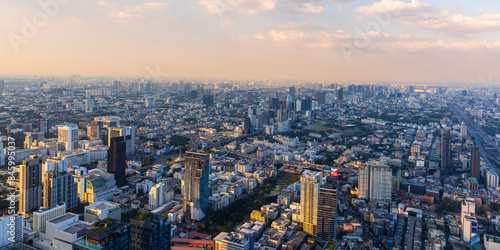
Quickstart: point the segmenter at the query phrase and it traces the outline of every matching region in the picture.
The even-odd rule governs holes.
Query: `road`
[[[495,166],[495,164],[492,164],[491,160],[495,161],[495,163],[500,164],[496,159],[500,153],[500,148],[499,146],[488,141],[488,137],[482,132],[480,128],[469,116],[465,114],[461,108],[454,105],[449,105],[450,109],[458,116],[464,121],[467,126],[467,130],[470,136],[476,138],[475,142],[477,147],[479,148],[480,152],[487,164],[491,166]],[[491,157],[487,157],[492,155],[486,151],[484,144],[495,148],[498,152]],[[496,168],[497,172],[500,176],[500,169]]]

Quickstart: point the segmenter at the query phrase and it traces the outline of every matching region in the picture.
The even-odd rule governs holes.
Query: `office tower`
[[[471,150],[471,177],[475,178],[478,180],[479,180],[480,174],[480,152],[478,147],[472,147]]]
[[[49,120],[45,119],[39,119],[38,122],[38,132],[49,133],[50,125],[50,124]]]
[[[126,165],[126,143],[123,137],[116,137],[111,139],[111,141],[108,152],[108,172],[115,175],[116,185],[119,187],[126,185],[125,175]]]
[[[301,195],[300,199],[301,211],[301,222],[303,231],[314,236],[318,235],[317,234],[318,210],[319,188],[321,184],[321,172],[315,172],[306,170],[301,176]]]
[[[247,103],[249,104],[254,102],[254,99],[253,92],[249,91],[248,93],[247,91]]]
[[[299,110],[304,111],[310,111],[312,108],[312,100],[310,98],[306,98],[306,99],[301,100],[301,109]]]
[[[243,124],[243,134],[247,135],[251,133],[251,121],[249,117],[246,117]]]
[[[102,140],[108,147],[109,145],[109,139],[108,135],[109,131],[109,128],[114,127],[120,127],[120,118],[116,116],[104,116],[102,117],[95,117],[93,121],[91,121],[90,136],[90,140]]]
[[[23,217],[20,215],[9,215],[0,217],[0,249],[15,242],[23,242]],[[11,230],[14,235],[11,235]],[[14,241],[12,241],[12,236]]]
[[[3,80],[0,80],[0,92],[3,92],[5,88],[5,84]]]
[[[316,99],[319,105],[325,104],[325,96],[326,96],[325,92],[317,92],[316,95]]]
[[[33,139],[31,135],[31,133],[26,133],[25,139],[24,142],[24,148],[27,149],[31,149],[33,143]]]
[[[158,183],[150,189],[149,194],[149,204],[152,210],[156,209],[157,208],[165,203],[164,195],[165,191],[165,187],[163,183],[161,182],[159,183]]]
[[[214,96],[212,95],[204,95],[203,98],[203,104],[209,107],[215,106],[214,105]]]
[[[276,111],[280,109],[280,102],[279,98],[272,98],[271,101],[271,107],[270,107],[271,109]]]
[[[93,99],[85,99],[84,101],[83,99],[84,107],[84,111],[87,113],[91,113],[95,111],[96,111],[95,102],[95,100]]]
[[[130,227],[120,222],[113,222],[101,221],[96,223],[91,226],[90,230],[84,232],[82,238],[74,243],[73,244],[73,250],[131,250],[131,231]]]
[[[33,229],[37,234],[39,236],[41,232],[45,232],[46,228],[46,222],[54,218],[56,218],[65,214],[67,209],[65,208],[67,208],[65,204],[60,204],[62,205],[56,205],[38,210],[33,213]]]
[[[122,127],[109,127],[107,132],[108,136],[108,141],[106,142],[108,146],[111,145],[111,138],[118,137],[124,137],[126,144],[126,152],[127,156],[134,155],[135,155],[135,145],[136,127],[132,126],[126,127],[120,126]]]
[[[389,166],[365,165],[360,169],[359,174],[359,198],[363,199],[367,199],[374,202],[390,202],[392,195],[392,172]]]
[[[77,148],[78,146],[78,126],[74,124],[64,124],[64,126],[60,126],[58,129],[58,143],[60,143],[64,145],[66,151],[72,150]]]
[[[137,217],[131,220],[131,250],[140,250],[144,249],[153,250],[171,250],[171,225],[168,218],[160,215],[148,214],[142,214]]]
[[[319,192],[318,213],[317,239],[324,241],[330,242],[336,238],[336,215],[337,193],[337,184],[333,178],[328,177],[325,182],[320,188]]]
[[[74,180],[74,176],[67,172],[50,171],[45,173],[43,177],[43,207],[50,207],[59,203],[64,202],[68,211],[77,212],[78,204],[78,199],[77,184]]]
[[[279,123],[284,121],[285,119],[284,120],[284,116],[283,112],[284,113],[282,109],[278,109],[280,110],[277,110],[277,122]]]
[[[214,239],[214,250],[250,250],[254,249],[253,243],[252,243],[251,239],[242,234],[234,232],[229,233],[223,232],[219,233]]]
[[[204,218],[208,212],[208,199],[210,194],[209,187],[209,160],[207,155],[203,153],[191,152],[187,152],[185,158],[185,189],[183,207],[184,214],[191,214],[191,219],[199,221]]]
[[[448,131],[446,131],[442,133],[441,142],[441,171],[446,172],[451,170],[451,133]]]
[[[78,197],[80,202],[85,203],[94,203],[100,201],[111,200],[113,199],[113,195],[117,188],[115,179],[115,175],[109,173],[105,173],[98,171],[93,171],[83,175],[79,175],[75,176],[75,182],[77,182],[78,188]],[[86,172],[84,171],[78,170],[74,172]]]
[[[463,138],[467,138],[468,133],[467,130],[467,126],[463,121],[461,124],[461,137]]]
[[[344,104],[343,89],[344,88],[339,88],[337,92],[337,99],[339,104]]]
[[[201,100],[203,100],[203,98],[205,94],[203,87],[199,86],[198,85],[197,92],[197,98]]]
[[[42,205],[42,158],[41,158],[34,155],[29,157],[31,159],[24,160],[19,170],[20,174],[19,207],[19,213],[26,217],[30,211],[37,209]]]
[[[289,94],[292,98],[294,100],[296,96],[296,89],[293,85],[292,87],[289,87]]]

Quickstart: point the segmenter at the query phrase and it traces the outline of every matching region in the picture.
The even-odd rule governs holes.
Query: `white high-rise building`
[[[150,209],[155,209],[164,204],[165,202],[164,198],[165,188],[164,184],[161,182],[152,187],[149,193],[149,201]]]
[[[463,138],[467,138],[468,133],[467,130],[467,125],[463,122],[462,121],[461,128],[461,137]]]
[[[316,235],[317,231],[318,209],[319,196],[319,192],[321,184],[321,172],[317,172],[305,170],[301,176],[301,194],[300,198],[301,210],[301,222],[304,233],[305,232],[312,235]]]
[[[486,177],[487,187],[491,187],[494,188],[498,187],[499,183],[499,177],[497,173],[497,172],[492,169],[488,169],[486,172]]]
[[[73,150],[73,149],[77,148],[78,136],[78,126],[74,124],[66,124],[64,125],[59,127],[58,130],[58,142],[60,143],[64,143],[65,149],[65,151]]]
[[[462,201],[461,210],[461,220],[463,226],[465,216],[469,216],[474,217],[475,215],[475,203],[473,198],[466,198],[466,200]]]

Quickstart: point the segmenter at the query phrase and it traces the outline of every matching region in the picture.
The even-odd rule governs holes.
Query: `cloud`
[[[340,43],[352,39],[352,35],[347,32],[343,30],[325,30],[314,32],[308,32],[293,30],[271,30],[265,34],[259,33],[242,35],[237,37],[241,40],[268,41],[280,45],[289,45],[301,47],[318,48],[332,48],[338,45]]]
[[[366,15],[372,15],[386,13],[391,13],[399,15],[415,14],[428,11],[431,6],[426,3],[422,3],[417,0],[413,0],[409,3],[401,1],[393,0],[381,0],[380,2],[376,2],[370,5],[365,6],[361,6],[356,9],[357,11]]]
[[[434,42],[428,41],[399,41],[395,43],[389,44],[384,47],[386,51],[403,50],[414,51],[419,50],[438,49],[455,50],[470,51],[485,50],[483,49],[492,50],[500,50],[500,41],[486,41],[478,42],[474,41],[460,42],[455,42],[449,43],[439,40]]]
[[[209,13],[216,14],[220,14],[228,12],[232,12],[236,11],[251,14],[256,14],[263,11],[268,11],[276,9],[277,5],[276,0],[200,0],[198,3],[204,7]]]
[[[438,31],[455,36],[463,36],[468,34],[500,30],[500,13],[494,14],[486,13],[479,16],[474,16],[459,14],[453,14],[446,10],[440,10],[436,7],[418,0],[413,0],[410,2],[406,2],[395,0],[381,0],[380,2],[376,2],[369,5],[357,7],[357,11],[366,15],[387,15],[401,21],[408,26],[420,29]]]
[[[315,6],[310,3],[305,3],[300,6],[297,6],[296,9],[299,12],[305,14],[320,14],[324,12],[325,10],[326,9],[322,6]]]
[[[164,2],[145,2],[140,4],[134,5],[122,4],[115,2],[103,0],[99,0],[99,4],[104,7],[108,8],[109,10],[107,14],[109,17],[121,19],[136,18],[145,18],[147,13],[159,11],[166,9],[168,4]]]

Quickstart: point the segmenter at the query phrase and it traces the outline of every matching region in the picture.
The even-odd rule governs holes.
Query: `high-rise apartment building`
[[[120,118],[116,116],[103,116],[101,117],[95,117],[93,121],[91,121],[90,133],[89,138],[90,136],[90,140],[102,140],[105,144],[109,146],[108,132],[110,127],[119,127],[120,125]]]
[[[301,194],[300,198],[301,212],[301,221],[302,227],[304,232],[315,236],[317,235],[318,215],[319,188],[321,185],[321,172],[315,172],[306,170],[301,176]]]
[[[42,159],[35,155],[30,157],[30,159],[25,160],[20,167],[20,176],[19,174],[20,182],[19,213],[23,214],[26,218],[29,212],[39,208],[42,204]]]
[[[360,169],[359,174],[359,198],[364,199],[368,199],[369,201],[380,202],[390,202],[392,195],[392,172],[389,166],[383,165],[380,166],[376,165],[365,165]]]
[[[63,124],[65,125],[59,127],[58,130],[58,142],[64,145],[65,149],[65,151],[75,150],[78,146],[78,126],[74,124]]]
[[[183,209],[186,214],[190,214],[192,220],[201,220],[208,214],[208,199],[210,195],[209,186],[209,165],[208,167],[209,160],[207,155],[203,153],[191,152],[187,152],[185,158],[185,187]]]
[[[38,132],[49,133],[50,125],[49,120],[45,119],[39,119],[38,122]]]
[[[7,216],[0,216],[0,248],[4,249],[3,248],[7,246],[16,242],[23,242],[23,217],[20,215],[9,215]],[[14,231],[14,235],[11,234],[10,231]]]
[[[446,172],[450,171],[451,169],[451,133],[448,131],[446,131],[442,133],[441,140],[441,171]]]
[[[116,185],[119,187],[126,185],[125,175],[126,165],[126,143],[123,137],[116,137],[112,138],[108,152],[108,172],[115,175]]]
[[[319,192],[318,213],[317,239],[327,242],[330,242],[336,238],[336,222],[337,196],[337,184],[333,178],[327,178],[324,184],[320,188]]]
[[[131,220],[131,250],[140,250],[144,249],[153,250],[171,250],[171,225],[168,218],[160,215],[148,214],[142,214],[137,217]]]
[[[50,207],[55,205],[61,202],[64,202],[68,211],[77,212],[78,203],[78,199],[77,184],[74,179],[73,175],[67,172],[50,171],[45,173],[43,177],[43,207]]]

